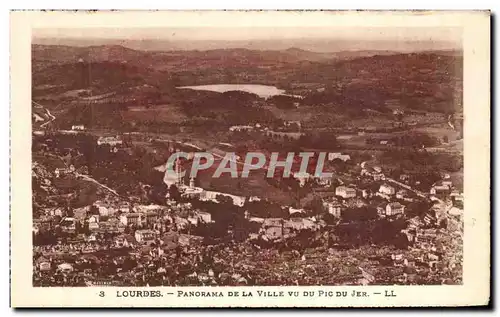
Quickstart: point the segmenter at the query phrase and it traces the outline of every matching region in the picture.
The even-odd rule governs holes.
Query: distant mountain
[[[307,62],[312,63],[333,62],[368,56],[397,54],[397,52],[389,51],[366,50],[360,51],[316,52],[294,47],[283,50],[255,50],[244,48],[230,48],[222,49],[182,51],[144,51],[132,49],[121,45],[98,45],[84,47],[76,46],[52,45],[45,45],[33,44],[32,49],[33,72],[40,71],[47,67],[66,63],[91,62],[110,62],[127,63],[143,69],[152,68],[158,71],[164,70],[173,71],[214,68],[225,69],[245,67],[279,67]]]
[[[119,39],[85,38],[87,39],[61,38],[34,38],[32,44],[77,46],[79,47],[109,45],[119,45],[138,50],[151,51],[178,51],[228,49],[241,48],[253,50],[285,50],[292,47],[293,48],[316,52],[325,52],[329,53],[345,51],[387,51],[412,52],[438,50],[460,49],[455,43],[439,41],[428,41],[362,40],[342,40],[330,38],[315,38],[283,39],[226,41],[220,40],[169,40],[147,39],[138,40],[128,39],[123,40]]]

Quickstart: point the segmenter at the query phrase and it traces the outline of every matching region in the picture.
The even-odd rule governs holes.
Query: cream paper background
[[[276,307],[331,307],[440,306],[486,305],[490,300],[490,70],[490,13],[484,11],[431,12],[345,11],[341,12],[325,11],[282,12],[274,11],[155,11],[49,12],[19,11],[11,13],[11,208],[11,306],[16,307]],[[158,298],[116,298],[116,291],[121,288],[108,287],[62,288],[32,288],[31,147],[31,36],[33,28],[78,28],[99,27],[103,28],[206,27],[245,27],[249,26],[272,27],[457,27],[463,28],[464,66],[464,193],[465,197],[464,214],[464,263],[463,286],[366,286],[228,287],[204,287],[122,288],[129,290],[161,290],[165,296]],[[258,297],[255,290],[290,291],[309,291],[316,290],[384,292],[393,290],[397,297],[387,298],[380,295],[372,295],[367,298],[346,297]],[[182,290],[222,291],[226,296],[221,298],[201,297],[184,298],[165,294]],[[250,291],[254,297],[226,297],[228,291]],[[106,297],[98,297],[99,291],[106,291]]]

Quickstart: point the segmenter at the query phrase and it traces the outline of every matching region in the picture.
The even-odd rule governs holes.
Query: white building
[[[308,180],[313,176],[308,173],[301,173],[297,172],[293,174],[293,176],[294,178],[299,181],[299,184],[302,188]]]
[[[289,207],[289,211],[288,209],[290,216],[291,216],[295,214],[304,214],[305,212],[305,210],[301,208],[297,208]]]
[[[132,224],[137,225],[141,224],[142,219],[142,215],[139,213],[128,213],[120,216],[120,221],[123,225],[127,226]]]
[[[342,206],[339,202],[324,202],[323,205],[327,210],[328,212],[329,213],[338,218],[340,218],[343,207]]]
[[[332,177],[330,176],[318,176],[320,177],[316,177],[315,179],[318,185],[320,185],[326,187],[330,186],[332,183]]]
[[[448,186],[450,189],[453,185],[452,181],[448,180],[444,181],[442,181],[442,185],[444,186]]]
[[[99,137],[98,141],[97,139],[97,144],[100,145],[102,145],[107,144],[111,146],[122,145],[123,143],[123,142],[120,138],[111,136],[108,136],[104,137]]]
[[[396,194],[396,198],[401,199],[405,199],[408,193],[406,190],[400,189],[402,190],[399,190]]]
[[[199,219],[206,223],[211,223],[212,221],[211,214],[207,212],[200,211],[196,211],[195,214]]]
[[[154,231],[150,230],[136,230],[135,235],[134,235],[137,242],[140,243],[149,243],[154,242],[155,238],[156,238],[156,234]]]
[[[201,195],[200,199],[204,201],[211,201],[219,203],[218,202],[220,201],[217,201],[217,196],[221,196],[228,197],[232,199],[234,205],[242,207],[244,205],[246,198],[241,196],[238,196],[226,193],[211,191],[203,191],[202,195]]]
[[[386,184],[382,184],[379,189],[379,192],[383,194],[389,195],[393,195],[395,194],[395,190],[394,187],[391,186]]]
[[[341,161],[345,162],[351,159],[350,156],[350,155],[339,153],[341,152],[335,152],[331,153],[328,153],[328,160],[331,161],[332,161],[336,159],[343,160]]]
[[[448,210],[448,214],[452,215],[453,216],[459,216],[463,215],[463,210],[457,207],[452,207]]]
[[[100,201],[97,201],[93,204],[98,208],[100,216],[110,216],[116,213],[117,211],[115,208],[104,202]]]
[[[253,126],[245,125],[239,125],[237,126],[231,126],[229,129],[229,131],[233,132],[236,131],[250,131],[254,129],[254,127]]]
[[[463,194],[464,193],[460,193],[460,192],[456,190],[454,191],[450,194],[450,198],[455,201],[459,201],[463,202],[464,201]]]
[[[338,186],[335,191],[335,194],[345,199],[350,198],[356,197],[356,191],[355,189],[344,186]]]
[[[444,194],[448,193],[450,191],[450,187],[446,185],[437,185],[435,186],[434,186],[430,189],[430,193],[431,195]]]
[[[76,226],[77,220],[71,217],[65,217],[60,223],[61,227],[66,230],[71,231],[72,231],[76,230]]]
[[[72,125],[72,130],[82,131],[85,130],[85,126],[83,125]]]
[[[99,217],[100,219],[99,215],[93,215],[89,217],[88,222],[91,223],[98,223],[99,221]]]
[[[404,213],[405,206],[401,204],[398,202],[392,202],[386,205],[386,215],[388,216],[392,216],[402,214]]]

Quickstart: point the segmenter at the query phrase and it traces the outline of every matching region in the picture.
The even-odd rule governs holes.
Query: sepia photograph
[[[464,251],[466,212],[488,223],[489,209],[477,210],[465,200],[464,142],[468,139],[464,122],[465,48],[464,27],[452,24],[364,25],[212,25],[129,25],[119,27],[102,25],[32,26],[29,41],[30,91],[24,91],[30,100],[24,111],[31,114],[29,145],[31,199],[23,221],[30,222],[31,236],[25,235],[32,270],[24,272],[34,289],[75,288],[118,289],[113,297],[163,297],[163,287],[173,287],[170,297],[223,297],[228,293],[219,287],[257,287],[322,286],[313,294],[320,297],[347,296],[324,287],[357,286],[356,297],[396,296],[392,290],[372,293],[366,286],[464,286]],[[252,297],[281,297],[285,295],[256,288]],[[476,111],[490,112],[488,103]],[[488,138],[488,129],[475,134]],[[485,130],[490,122],[478,122]],[[478,163],[489,158],[476,156]]]

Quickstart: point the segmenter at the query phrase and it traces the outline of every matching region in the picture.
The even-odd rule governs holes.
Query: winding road
[[[54,121],[56,118],[55,116],[51,114],[49,110],[44,106],[32,100],[33,104],[35,104],[35,107],[39,109],[44,109],[46,113],[46,114],[50,119],[46,122],[40,125],[41,128],[43,128],[48,124]]]

